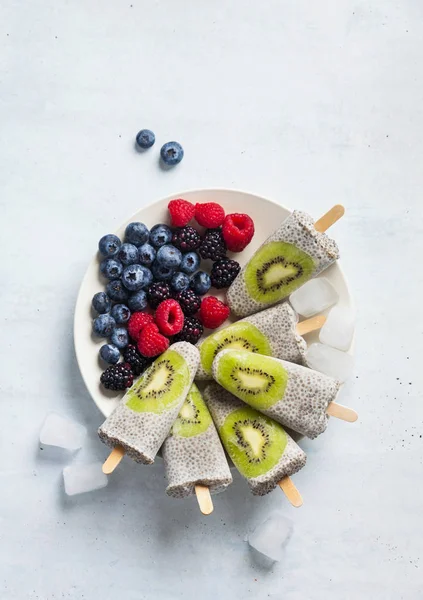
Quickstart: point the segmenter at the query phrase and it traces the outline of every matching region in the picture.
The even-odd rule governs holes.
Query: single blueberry
[[[93,322],[93,331],[97,336],[102,337],[109,337],[112,333],[116,325],[115,319],[108,314],[100,314]]]
[[[184,155],[184,151],[182,147],[178,142],[172,141],[167,143],[163,145],[160,151],[161,158],[166,165],[171,166],[178,164],[182,160]]]
[[[147,296],[145,290],[141,290],[136,292],[129,297],[128,301],[128,305],[131,311],[133,312],[144,311],[147,306]]]
[[[174,269],[179,267],[182,259],[182,255],[179,249],[169,244],[161,247],[158,249],[156,257],[156,261],[163,266]]]
[[[118,327],[113,330],[110,339],[111,343],[117,347],[117,348],[121,349],[125,348],[128,344],[129,340],[127,329],[122,327]]]
[[[99,353],[101,357],[106,363],[111,364],[115,364],[119,361],[120,355],[120,351],[115,345],[111,344],[106,344],[101,347]]]
[[[110,311],[111,304],[110,300],[105,292],[98,292],[93,296],[92,303],[93,308],[97,313],[102,314],[106,313]]]
[[[142,265],[140,265],[143,275],[143,284],[142,289],[144,289],[148,287],[153,281],[153,276],[152,271],[148,268]]]
[[[150,234],[149,239],[151,244],[156,248],[158,248],[166,244],[170,243],[172,236],[172,231],[167,225],[163,224],[157,224],[150,230]]]
[[[155,135],[151,130],[147,129],[142,129],[144,130],[139,131],[136,137],[136,142],[139,147],[143,149],[147,149],[151,147],[155,142]]]
[[[136,264],[132,264],[124,269],[122,277],[122,281],[124,286],[130,291],[137,291],[144,287],[145,283],[144,281],[143,266]]]
[[[127,242],[137,246],[141,246],[147,242],[149,238],[149,231],[147,227],[143,223],[139,222],[132,222],[126,227],[125,234],[125,242]]]
[[[139,262],[141,265],[150,266],[154,260],[156,256],[156,252],[152,245],[146,243],[138,248]]]
[[[107,234],[100,239],[99,244],[99,251],[103,256],[108,257],[115,256],[119,250],[121,246],[121,241],[116,235],[112,234]]]
[[[211,280],[209,275],[203,271],[199,271],[191,277],[190,284],[191,289],[198,295],[204,295],[210,289],[211,285]]]
[[[165,281],[171,279],[174,273],[174,269],[166,267],[162,265],[161,265],[156,261],[155,261],[152,266],[152,273],[154,277],[157,281]]]
[[[128,322],[131,315],[130,309],[124,304],[115,304],[111,310],[111,315],[115,320],[117,324],[123,324]]]
[[[171,282],[170,284],[174,291],[179,292],[186,290],[189,287],[190,281],[189,277],[184,273],[180,272],[176,272],[172,277]]]
[[[137,262],[138,258],[138,250],[136,246],[128,243],[123,243],[118,253],[118,258],[125,266],[133,264]]]
[[[128,298],[129,294],[123,285],[122,281],[120,279],[116,280],[113,280],[108,283],[106,287],[106,292],[110,299],[116,302],[125,302]]]
[[[195,252],[188,252],[182,256],[180,268],[182,272],[189,274],[193,274],[198,268],[200,264],[200,259],[199,255]]]
[[[117,279],[121,276],[123,269],[122,263],[114,258],[107,258],[102,261],[100,265],[100,271],[106,278],[110,280]]]

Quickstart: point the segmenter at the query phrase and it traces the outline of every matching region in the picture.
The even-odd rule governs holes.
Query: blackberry
[[[185,316],[191,316],[195,314],[200,308],[201,304],[201,297],[196,294],[191,289],[187,289],[174,295],[175,300],[179,303]]]
[[[210,259],[214,261],[218,260],[226,256],[226,245],[222,233],[221,229],[208,229],[199,247],[199,253],[203,259]]]
[[[175,229],[172,238],[172,244],[182,252],[188,252],[196,249],[200,246],[201,242],[201,238],[197,230],[190,226],[186,226],[184,227]]]
[[[129,364],[133,372],[134,376],[139,376],[146,368],[149,364],[148,360],[140,354],[135,346],[130,344],[123,350],[123,357],[125,362]]]
[[[148,288],[147,293],[148,302],[151,308],[155,309],[163,301],[172,297],[170,286],[166,283],[162,282],[156,282],[151,284]]]
[[[229,287],[239,273],[241,268],[238,262],[234,260],[225,258],[217,261],[213,264],[210,275],[211,279],[211,283],[213,287],[220,289]]]
[[[132,386],[133,380],[133,374],[130,365],[127,363],[118,363],[107,368],[102,374],[100,380],[105,388],[117,391],[118,390],[123,390]]]
[[[195,345],[200,338],[203,332],[203,326],[197,318],[191,316],[185,318],[183,328],[180,333],[173,337],[173,341],[185,341]]]

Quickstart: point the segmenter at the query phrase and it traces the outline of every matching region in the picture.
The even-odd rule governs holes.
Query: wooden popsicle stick
[[[107,474],[111,474],[119,464],[123,458],[125,454],[125,449],[121,446],[115,446],[109,456],[104,463],[102,469],[103,473]]]
[[[347,422],[355,422],[358,418],[358,414],[352,409],[348,407],[342,405],[335,402],[331,402],[328,406],[326,412],[329,415]]]
[[[319,329],[323,326],[326,321],[326,316],[322,315],[316,315],[297,324],[296,330],[299,335],[304,335],[311,332]]]
[[[300,493],[292,481],[289,476],[285,476],[278,484],[281,489],[291,504],[295,507],[301,507],[303,503],[303,500]]]
[[[341,205],[335,205],[317,221],[315,222],[314,226],[317,231],[322,233],[326,231],[337,221],[344,215],[345,211],[344,207]]]
[[[214,509],[213,504],[211,497],[209,488],[203,485],[197,484],[195,487],[195,491],[200,510],[204,515],[208,515],[212,513]]]

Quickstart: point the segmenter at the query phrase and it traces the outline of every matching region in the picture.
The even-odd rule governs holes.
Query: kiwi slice
[[[265,474],[277,464],[284,452],[287,442],[287,435],[282,427],[277,423],[249,407],[243,407],[229,414],[219,431],[227,451],[234,464],[243,476],[251,478]]]
[[[172,428],[172,433],[181,437],[190,437],[198,435],[206,431],[212,422],[212,419],[208,409],[196,385],[193,383],[187,397]]]
[[[283,398],[288,380],[288,373],[281,363],[272,358],[248,352],[235,350],[230,350],[225,352],[219,357],[216,375],[218,383],[237,397],[253,407],[259,409],[269,408]]]
[[[207,337],[201,345],[200,350],[201,364],[208,375],[211,375],[211,369],[213,361],[218,352],[228,348],[244,350],[265,355],[272,355],[272,351],[268,340],[264,334],[255,326],[247,322],[238,322]]]
[[[247,265],[244,276],[246,287],[249,294],[255,301],[265,303],[275,303],[287,296],[310,278],[315,268],[315,263],[311,256],[291,244],[284,242],[270,242],[259,248]]]
[[[168,350],[155,361],[135,383],[131,389],[127,392],[127,397],[126,406],[136,412],[149,412],[160,414],[171,408],[180,401],[180,397],[190,380],[190,375],[188,366],[184,358],[177,352],[173,350]]]

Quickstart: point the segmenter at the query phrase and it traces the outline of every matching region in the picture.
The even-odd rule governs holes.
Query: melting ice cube
[[[84,426],[72,420],[55,413],[49,413],[45,420],[40,433],[40,440],[41,444],[55,446],[70,450],[76,450],[81,448],[87,431]]]
[[[275,513],[268,518],[255,529],[248,539],[249,545],[257,551],[272,561],[280,561],[283,557],[285,547],[291,537],[293,530],[293,522],[279,513]]]
[[[100,489],[108,485],[108,477],[102,471],[102,462],[95,462],[97,463],[85,464],[77,464],[66,467],[63,470],[64,485],[66,494],[71,496]]]
[[[351,376],[354,364],[354,360],[352,356],[335,348],[319,343],[315,343],[310,345],[306,353],[306,360],[309,367],[315,370],[319,371],[340,381],[343,382]]]
[[[319,339],[322,343],[333,347],[346,352],[350,347],[353,338],[355,323],[355,316],[354,311],[348,308],[339,306],[335,306],[328,314],[327,319],[320,332]]]
[[[330,282],[325,278],[316,278],[307,282],[290,295],[290,302],[296,312],[305,317],[311,317],[321,312],[334,304],[336,304],[339,298],[338,293]]]

